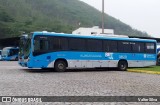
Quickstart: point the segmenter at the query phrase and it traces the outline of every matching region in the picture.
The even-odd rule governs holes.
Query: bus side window
[[[36,39],[38,40],[34,40],[34,52],[38,52],[36,51],[41,52],[45,52],[49,50],[49,41],[48,40],[40,39]]]
[[[105,52],[117,52],[117,41],[104,40],[103,43],[103,47]]]
[[[102,52],[103,51],[102,48],[102,40],[88,39],[87,42],[87,50],[93,52]]]
[[[136,42],[134,43],[136,44],[132,44],[132,51],[135,52],[140,53],[144,53],[145,52],[144,49],[144,43]]]
[[[155,44],[153,43],[146,43],[145,45],[146,53],[155,53]]]
[[[86,42],[85,39],[79,38],[72,38],[70,39],[69,40],[69,49],[73,51],[85,51],[86,49],[86,44],[85,46]]]
[[[126,41],[119,41],[118,44],[118,52],[126,53],[130,53],[132,50],[131,51],[131,46],[130,42]]]
[[[44,51],[48,51],[48,45],[49,47],[48,40],[40,40],[40,50]]]
[[[109,41],[109,52],[117,52],[118,50],[117,41]]]
[[[103,48],[105,52],[109,52],[109,41],[105,40],[103,42]]]
[[[59,37],[51,37],[50,40],[50,48],[49,48],[51,51],[55,51],[68,50],[68,42],[67,38]]]

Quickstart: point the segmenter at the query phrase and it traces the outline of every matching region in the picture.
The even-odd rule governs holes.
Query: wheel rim
[[[58,68],[62,70],[63,68],[64,70],[64,64],[60,63],[59,65],[58,63]]]
[[[121,68],[124,69],[125,67],[125,65],[123,64],[121,64]]]
[[[123,63],[121,66],[122,70],[124,67]]]

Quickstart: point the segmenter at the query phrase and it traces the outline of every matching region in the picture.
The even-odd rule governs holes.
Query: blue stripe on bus
[[[51,56],[51,59],[54,60],[58,58],[63,58],[73,60],[71,59],[78,60],[117,60],[121,59],[134,60],[154,60],[156,59],[156,55],[154,54],[149,54],[133,53],[113,53],[105,52],[107,53],[101,52],[74,52],[68,51],[64,52],[66,51],[60,51],[62,52],[57,52],[49,53],[41,55],[40,55],[32,58],[35,59],[47,59],[47,56]]]
[[[128,61],[132,60],[137,61],[135,60],[142,61],[155,61],[156,59],[156,58],[155,54],[139,54],[141,53],[137,54],[123,53],[112,53],[96,52],[68,52],[62,51],[64,52],[56,52],[44,54],[34,57],[32,57],[32,59],[28,62],[27,66],[30,68],[34,67],[35,68],[45,68],[52,62],[59,58],[63,58],[67,60],[112,60],[110,61],[115,60],[126,59]],[[47,59],[48,56],[51,56],[51,59]]]

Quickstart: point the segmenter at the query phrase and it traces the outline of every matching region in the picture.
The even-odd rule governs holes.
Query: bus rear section
[[[2,60],[7,61],[15,61],[13,60],[17,61],[18,60],[18,56],[19,48],[17,47],[5,47],[4,49],[3,47],[2,54]]]

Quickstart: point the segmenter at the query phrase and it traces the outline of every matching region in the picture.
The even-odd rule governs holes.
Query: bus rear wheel
[[[126,71],[128,67],[128,63],[127,62],[122,60],[123,61],[119,61],[118,65],[118,69],[122,71]]]
[[[66,70],[67,65],[66,64],[64,61],[60,60],[55,62],[55,66],[54,67],[55,71],[60,72],[65,72]]]

